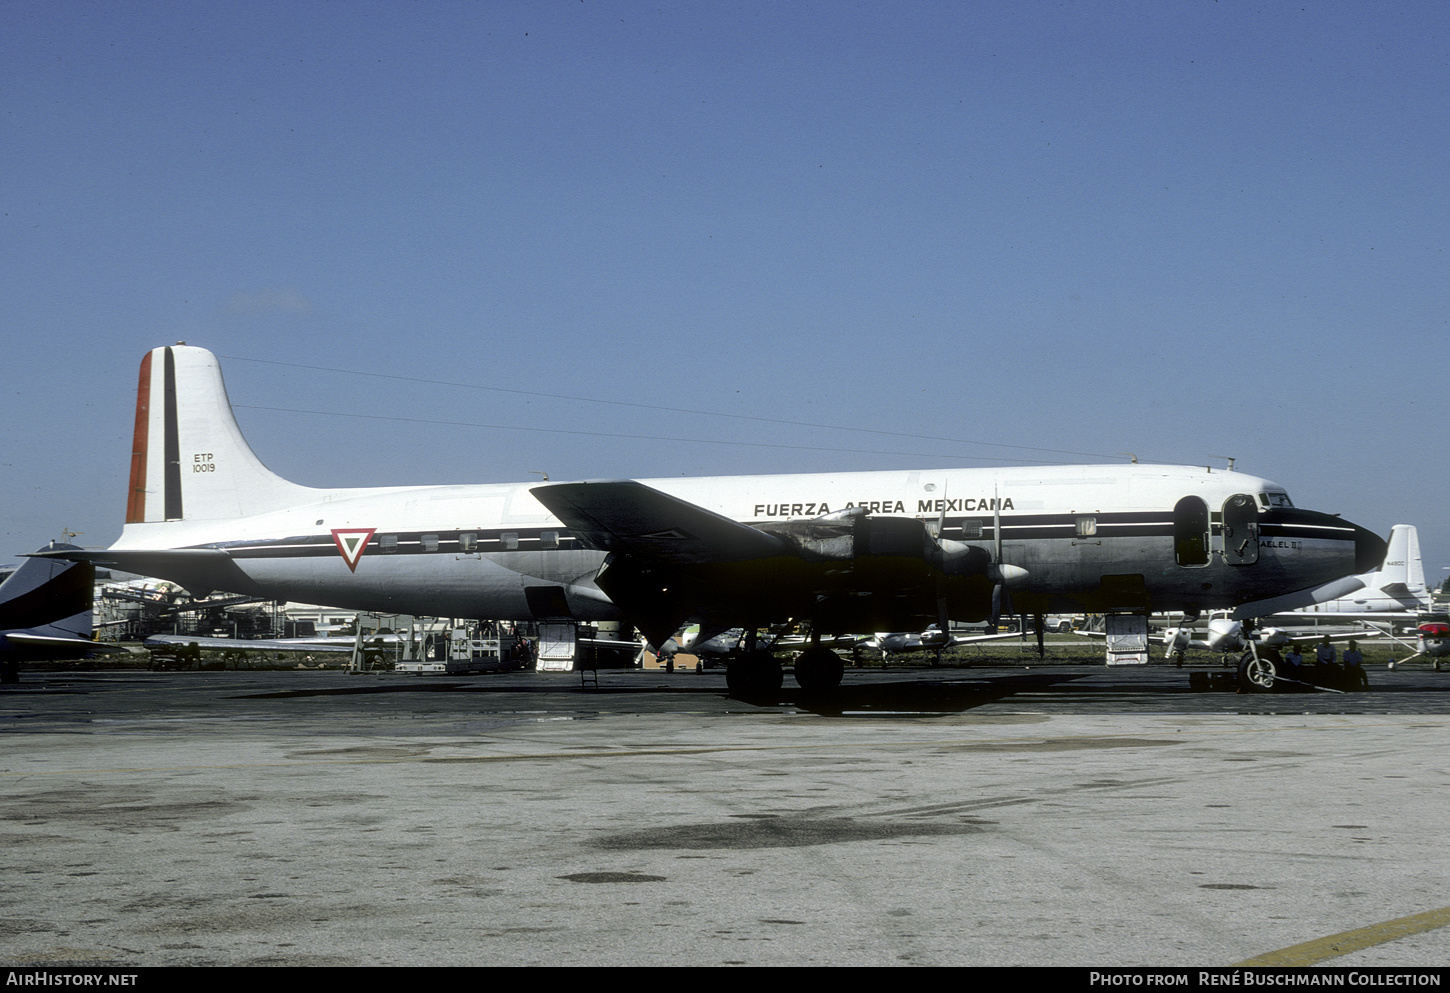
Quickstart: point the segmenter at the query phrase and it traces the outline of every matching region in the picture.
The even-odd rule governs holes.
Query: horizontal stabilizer
[[[88,562],[139,575],[171,581],[184,587],[195,596],[201,596],[218,589],[240,594],[266,596],[265,592],[235,564],[225,550],[212,548],[189,549],[118,549],[51,551],[33,553],[35,557],[57,558]]]
[[[749,526],[631,480],[544,484],[530,488],[534,497],[560,519],[588,547],[673,564],[736,562],[772,557],[788,553],[783,541]]]

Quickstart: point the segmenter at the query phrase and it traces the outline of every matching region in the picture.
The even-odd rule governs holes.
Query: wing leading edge
[[[590,548],[650,559],[661,564],[684,565],[747,561],[786,554],[786,544],[774,536],[632,480],[604,480],[572,483],[553,483],[532,487],[532,494]]]

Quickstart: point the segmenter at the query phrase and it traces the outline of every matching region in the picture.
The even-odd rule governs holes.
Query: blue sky
[[[1444,369],[1450,315],[1449,6],[1426,3],[578,3],[10,3],[0,11],[0,331],[5,345],[1,559],[35,548],[67,526],[99,546],[120,534],[137,364],[148,347],[184,340],[218,352],[245,434],[271,468],[308,485],[518,481],[541,469],[557,479],[1095,461],[1132,451],[1144,460],[1222,465],[1219,453],[1286,486],[1299,505],[1337,513],[1386,535],[1392,523],[1418,524],[1432,582],[1449,566]]]

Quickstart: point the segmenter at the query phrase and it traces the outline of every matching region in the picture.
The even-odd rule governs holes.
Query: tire
[[[1238,673],[1239,686],[1243,691],[1261,693],[1274,691],[1279,674],[1278,667],[1273,661],[1262,657],[1255,658],[1251,653],[1245,653],[1239,664]]]
[[[765,697],[778,694],[783,684],[783,671],[778,661],[769,652],[759,652],[733,660],[727,664],[726,681],[730,697],[745,699]]]
[[[831,650],[824,648],[811,648],[801,654],[795,661],[794,674],[797,684],[804,690],[810,693],[829,693],[838,687],[844,675],[844,666],[840,658]]]

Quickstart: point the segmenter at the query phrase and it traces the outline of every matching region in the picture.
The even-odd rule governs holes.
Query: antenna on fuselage
[[[1234,471],[1234,469],[1236,458],[1224,455],[1216,455],[1210,454],[1210,458],[1222,458],[1226,460],[1228,464],[1228,471]]]
[[[1115,454],[1128,457],[1131,464],[1138,464],[1138,459],[1135,453],[1127,452],[1123,452],[1121,453],[1115,453]]]

